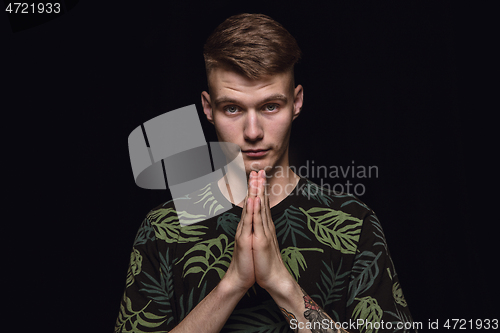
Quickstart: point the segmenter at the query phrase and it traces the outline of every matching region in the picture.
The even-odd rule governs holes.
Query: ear
[[[213,115],[213,110],[211,105],[210,96],[206,91],[203,91],[201,94],[201,98],[203,109],[208,121],[213,124],[214,124]]]
[[[294,93],[294,100],[293,117],[292,121],[296,119],[299,115],[301,111],[303,103],[303,87],[300,85],[299,85],[295,88]]]

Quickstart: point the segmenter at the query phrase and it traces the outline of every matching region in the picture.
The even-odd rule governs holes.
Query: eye
[[[232,105],[224,107],[224,111],[230,114],[233,114],[237,112],[238,111],[238,107],[234,105]]]
[[[265,107],[266,111],[276,111],[278,109],[278,105],[276,104],[267,104]]]

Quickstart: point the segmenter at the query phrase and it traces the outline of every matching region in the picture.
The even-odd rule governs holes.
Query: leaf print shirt
[[[301,179],[291,194],[271,209],[283,261],[288,270],[302,288],[335,322],[345,323],[348,332],[411,332],[403,328],[411,326],[412,319],[395,270],[381,225],[374,212],[353,195],[331,193],[305,178]],[[140,226],[133,245],[126,281],[126,286],[115,327],[115,332],[164,332],[173,329],[219,282],[224,275],[231,261],[234,245],[235,232],[243,210],[238,205],[219,215],[206,219],[198,213],[193,215],[188,211],[176,211],[172,200],[150,211]],[[266,291],[256,284],[242,298],[220,332],[293,332],[276,304]],[[216,183],[186,197],[195,204],[213,207],[217,202],[227,204]],[[181,227],[179,221],[179,216],[195,222]],[[360,318],[367,325],[347,328],[349,322],[361,323]]]

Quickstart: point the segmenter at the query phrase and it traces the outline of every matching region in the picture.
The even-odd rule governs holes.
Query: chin
[[[247,175],[249,175],[251,171],[255,171],[257,172],[264,169],[267,172],[272,169],[272,167],[267,161],[263,160],[254,160],[252,161],[246,161],[245,164],[245,170]]]

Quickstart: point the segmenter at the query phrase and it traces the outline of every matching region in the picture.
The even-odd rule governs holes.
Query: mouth
[[[246,150],[242,151],[242,153],[249,157],[261,157],[265,155],[266,155],[269,150],[270,149],[248,149],[250,150]]]

